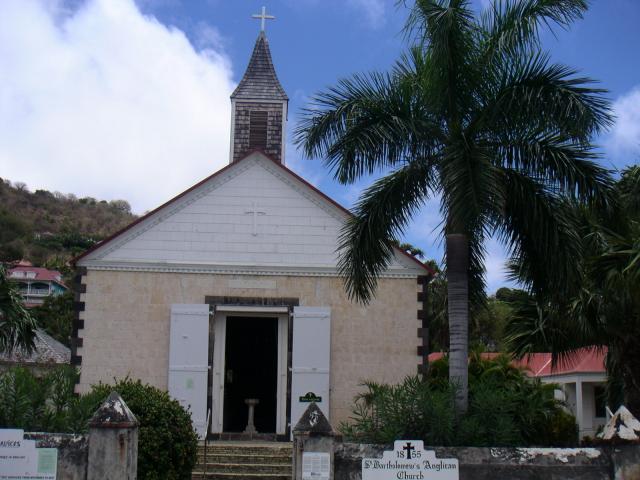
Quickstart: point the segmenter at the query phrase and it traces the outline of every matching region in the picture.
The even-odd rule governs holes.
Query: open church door
[[[209,330],[209,305],[203,304],[172,304],[171,311],[170,342],[168,384],[168,389],[170,396],[179,401],[182,406],[190,409],[195,430],[200,438],[206,436],[208,352]]]
[[[330,307],[294,307],[293,318],[292,384],[291,389],[291,427],[294,428],[311,401],[315,401],[325,415],[329,420],[330,366]]]

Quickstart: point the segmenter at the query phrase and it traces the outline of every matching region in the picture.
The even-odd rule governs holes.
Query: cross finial
[[[265,20],[274,20],[275,16],[266,14],[266,7],[264,6],[263,5],[261,14],[254,14],[253,13],[252,18],[257,19],[261,19],[261,31],[264,32],[265,30]]]

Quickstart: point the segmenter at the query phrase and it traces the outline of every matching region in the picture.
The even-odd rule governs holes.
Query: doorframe
[[[229,306],[225,305],[217,308],[213,317],[213,363],[211,371],[211,422],[209,434],[223,434],[224,408],[224,387],[226,352],[226,328],[227,322],[235,317],[276,318],[278,327],[277,336],[277,381],[276,390],[277,394],[276,417],[276,435],[286,435],[288,428],[288,407],[290,402],[288,398],[289,370],[289,313],[288,308],[276,307],[265,307]]]
[[[293,338],[293,308],[300,305],[299,298],[295,297],[271,297],[237,296],[207,295],[205,298],[205,303],[210,305],[211,311],[210,324],[210,332],[214,332],[213,325],[213,320],[216,309],[232,306],[245,307],[286,307],[288,311],[287,360],[286,409],[286,429],[284,435],[278,434],[277,439],[283,441],[289,441],[291,431],[293,427],[291,423],[292,354]],[[207,392],[209,409],[213,413],[212,397],[213,399],[213,390],[210,384]],[[210,356],[212,363],[214,358],[214,339],[210,337]],[[222,434],[216,433],[209,433],[209,438],[220,438]],[[213,377],[209,375],[209,380]]]

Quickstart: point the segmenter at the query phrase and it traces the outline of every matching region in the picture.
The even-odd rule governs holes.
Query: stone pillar
[[[581,380],[576,380],[576,419],[578,424],[579,430],[579,440],[584,436],[585,430],[583,395],[583,386]]]
[[[307,476],[303,476],[303,466],[312,465],[314,469],[326,474],[328,469],[328,476],[329,480],[334,480],[334,459],[335,443],[340,439],[320,409],[315,403],[311,403],[293,430],[294,443],[293,448],[293,480],[301,480],[308,478],[328,478],[317,474],[311,477],[311,472],[307,472]]]
[[[89,446],[87,476],[87,480],[137,480],[138,421],[118,393],[113,391],[96,412],[89,423]]]

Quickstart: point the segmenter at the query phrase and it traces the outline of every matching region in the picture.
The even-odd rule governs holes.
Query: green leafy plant
[[[53,369],[40,378],[31,371],[20,367],[12,368],[0,375],[0,428],[20,428],[29,431],[70,432],[77,433],[86,432],[91,417],[112,391],[118,391],[139,422],[138,463],[138,478],[142,480],[170,480],[189,479],[196,460],[197,446],[197,436],[193,428],[190,414],[175,400],[171,399],[167,393],[155,387],[127,378],[111,385],[98,383],[88,394],[80,396],[74,395],[74,387],[79,373],[73,366],[61,366]]]
[[[470,403],[466,413],[459,416],[452,401],[457,390],[448,380],[446,358],[434,362],[426,379],[411,375],[395,386],[368,382],[364,384],[366,390],[356,398],[351,421],[340,424],[340,430],[348,439],[368,443],[390,443],[397,439],[422,439],[427,445],[494,446],[567,446],[577,444],[577,427],[574,418],[563,409],[561,403],[554,398],[555,384],[542,384],[539,380],[527,377],[524,372],[511,365],[508,357],[503,356],[488,360],[475,353],[471,358],[469,368]]]
[[[127,378],[112,385],[100,384],[93,387],[91,392],[86,395],[84,407],[88,409],[93,405],[92,414],[113,390],[119,393],[139,421],[138,466],[138,478],[142,480],[154,480],[158,479],[169,480],[190,479],[192,470],[195,464],[197,451],[197,436],[193,428],[190,414],[175,400],[169,397],[168,393],[150,385]]]
[[[539,37],[543,29],[566,28],[585,14],[588,0],[497,0],[480,13],[471,0],[418,0],[406,3],[410,8],[405,29],[410,47],[391,71],[353,75],[318,93],[303,112],[296,134],[296,142],[308,157],[323,158],[339,183],[350,184],[374,174],[382,175],[363,191],[341,233],[339,266],[349,296],[364,303],[374,298],[378,277],[387,269],[394,253],[393,240],[400,238],[428,199],[438,201],[442,215],[440,234],[444,237],[450,344],[450,379],[460,386],[455,401],[461,414],[467,409],[469,309],[484,303],[486,245],[490,238],[496,238],[531,277],[537,289],[553,281],[556,286],[576,271],[575,254],[582,240],[571,219],[560,207],[568,198],[582,205],[592,201],[610,203],[611,174],[595,162],[598,153],[590,141],[613,123],[609,102],[593,81],[567,66],[552,62]]]
[[[29,311],[25,307],[17,285],[8,278],[7,270],[4,264],[0,263],[0,350],[11,352],[14,348],[20,348],[30,352],[34,345],[35,334],[37,327],[37,323]]]

